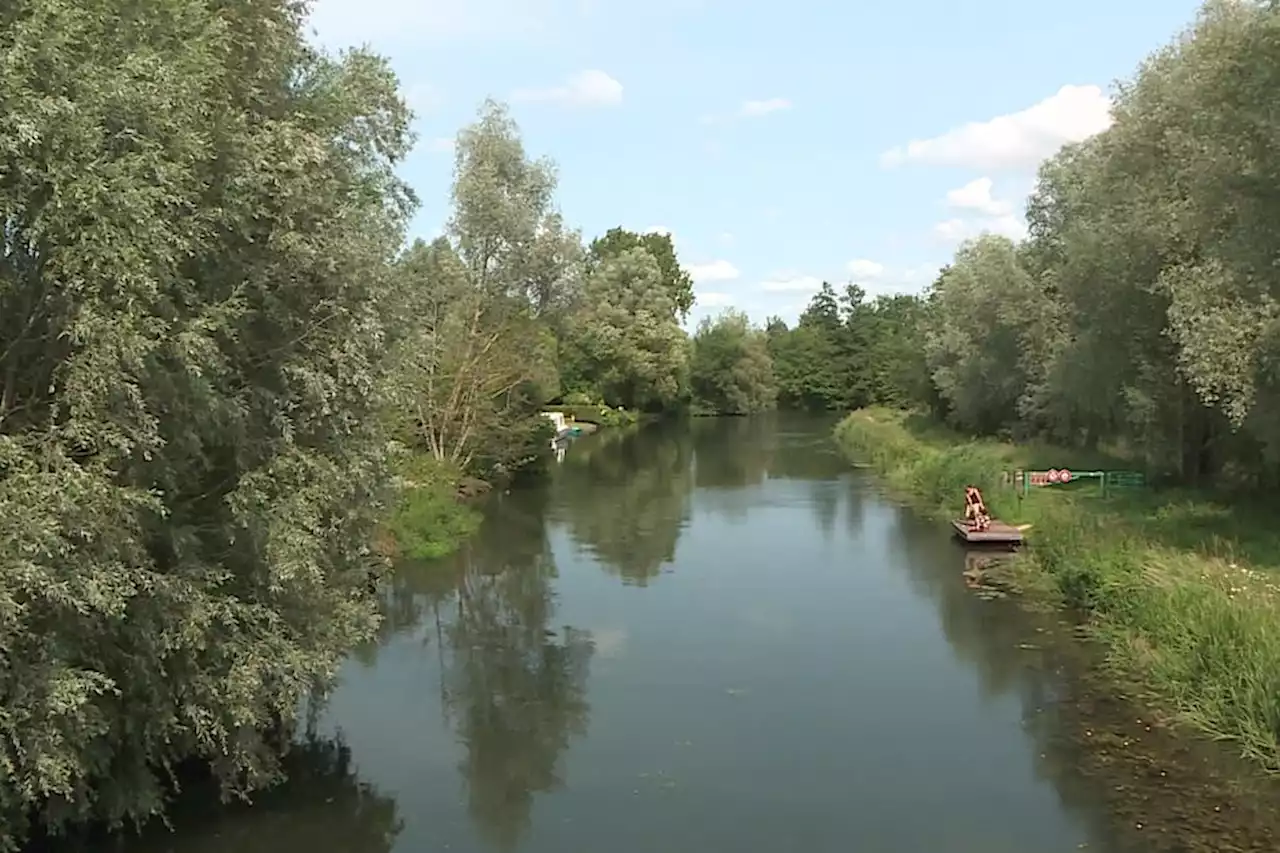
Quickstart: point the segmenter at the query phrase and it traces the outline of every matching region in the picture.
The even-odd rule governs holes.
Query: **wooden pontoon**
[[[990,520],[985,529],[975,529],[968,521],[956,519],[952,523],[957,537],[967,543],[976,544],[1000,544],[1015,545],[1022,544],[1024,540],[1024,531],[1028,525],[1014,526],[995,519]]]

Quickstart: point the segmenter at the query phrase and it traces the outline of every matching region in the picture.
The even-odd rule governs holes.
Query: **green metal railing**
[[[1146,485],[1145,475],[1141,472],[1124,470],[1118,471],[1076,471],[1068,469],[1049,469],[1041,471],[1018,471],[1005,473],[1005,482],[1018,488],[1021,496],[1028,494],[1033,487],[1064,485],[1075,482],[1092,479],[1099,481],[1105,496],[1113,490],[1120,489],[1140,488]]]

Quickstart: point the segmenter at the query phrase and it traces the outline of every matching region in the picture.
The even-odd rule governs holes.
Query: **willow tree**
[[[675,407],[688,393],[689,350],[688,338],[678,321],[678,305],[662,283],[662,268],[646,248],[633,248],[605,259],[592,270],[585,283],[581,303],[573,318],[562,345],[567,389],[581,392],[586,384],[611,405],[658,410]]]
[[[1274,472],[1280,455],[1280,278],[1276,270],[1277,238],[1274,224],[1280,212],[1279,121],[1280,87],[1280,8],[1272,3],[1208,2],[1187,37],[1150,59],[1118,101],[1116,145],[1127,159],[1129,178],[1144,187],[1142,202],[1149,220],[1163,228],[1161,263],[1152,288],[1167,303],[1165,333],[1172,346],[1177,371],[1205,412],[1194,421],[1180,418],[1185,472],[1203,475],[1221,467],[1228,457],[1261,449]]]
[[[458,133],[452,213],[446,234],[429,245],[420,241],[407,250],[397,266],[405,313],[413,327],[400,348],[404,368],[398,382],[405,411],[412,415],[414,440],[436,459],[455,467],[508,468],[518,465],[534,448],[541,405],[558,394],[554,327],[577,298],[582,251],[579,234],[566,229],[554,206],[555,172],[551,162],[527,158],[517,127],[501,104],[486,102],[476,121]]]
[[[1042,168],[1040,185],[1030,207],[1031,240],[1027,259],[1059,305],[1055,343],[1035,398],[1048,422],[1066,422],[1142,449],[1152,466],[1195,480],[1213,476],[1235,463],[1255,472],[1277,470],[1280,448],[1274,437],[1280,421],[1280,281],[1275,274],[1278,127],[1272,119],[1279,94],[1280,11],[1273,4],[1207,2],[1193,26],[1172,44],[1154,53],[1116,93],[1112,127],[1085,144],[1066,149]]]
[[[278,777],[280,749],[271,729],[293,716],[302,696],[331,679],[344,653],[376,627],[376,609],[365,585],[369,531],[383,495],[383,437],[375,412],[386,365],[388,262],[401,241],[410,202],[393,169],[409,146],[408,115],[387,65],[364,52],[324,57],[302,39],[303,5],[285,0],[239,3],[137,0],[125,11],[108,1],[11,0],[0,12],[0,435],[0,850],[21,843],[31,816],[56,828],[73,821],[143,819],[164,809],[170,771],[185,758],[208,762],[229,793],[252,790]]]
[[[532,313],[530,303],[521,296],[478,287],[447,240],[442,237],[430,245],[417,241],[400,261],[401,281],[409,291],[413,329],[402,343],[403,358],[396,375],[397,399],[411,424],[406,432],[414,443],[435,460],[458,469],[469,469],[481,455],[497,455],[506,463],[513,462],[525,443],[517,438],[521,422],[527,422],[535,407],[555,392],[554,341]]]
[[[1019,407],[1041,364],[1036,347],[1048,330],[1049,307],[1035,280],[1029,275],[1020,260],[1014,243],[1003,236],[985,235],[962,246],[952,263],[938,278],[931,295],[931,320],[925,340],[926,357],[935,383],[959,426],[992,432],[1016,423]]]
[[[693,338],[690,372],[691,389],[695,400],[704,407],[721,414],[748,414],[773,408],[776,404],[777,390],[772,361],[764,331],[752,326],[745,312],[728,309],[714,318],[704,317],[700,322]]]

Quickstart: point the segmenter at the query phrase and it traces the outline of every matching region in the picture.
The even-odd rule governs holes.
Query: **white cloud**
[[[623,98],[623,85],[604,71],[589,69],[572,74],[563,85],[546,88],[518,89],[511,94],[512,101],[558,103],[566,106],[589,107],[614,106],[621,103]]]
[[[878,279],[884,275],[885,271],[885,267],[881,264],[877,262],[865,259],[856,259],[851,261],[847,265],[847,271],[856,279]]]
[[[700,118],[700,122],[707,125],[721,124],[736,119],[749,119],[763,117],[774,113],[791,109],[793,105],[791,101],[784,98],[777,97],[765,99],[743,101],[734,112],[726,115],[713,113],[704,115]]]
[[[988,176],[974,180],[963,186],[949,191],[946,196],[948,207],[966,212],[970,215],[950,218],[934,226],[934,237],[950,247],[985,233],[991,233],[1019,240],[1026,238],[1027,228],[1024,218],[1015,212],[1015,205],[1007,200],[997,198],[992,194],[993,182]]]
[[[725,260],[716,260],[708,263],[688,265],[686,269],[694,282],[715,282],[736,280],[740,275],[739,270],[731,263]]]
[[[988,176],[973,180],[961,187],[948,191],[946,198],[948,205],[957,209],[974,211],[992,217],[1004,217],[1012,214],[1013,206],[1009,201],[994,198],[992,194],[993,182]]]
[[[1100,87],[1067,85],[1053,95],[1022,111],[995,117],[985,122],[972,122],[929,139],[915,140],[886,152],[881,159],[882,165],[893,166],[909,163],[972,168],[988,170],[1029,168],[1055,153],[1063,144],[1081,141],[1107,128],[1111,123],[1110,100]]]
[[[937,265],[926,264],[914,266],[892,267],[866,259],[856,259],[847,263],[846,268],[853,282],[861,286],[869,297],[907,293],[917,293],[936,276]]]
[[[738,112],[739,117],[748,118],[761,117],[776,112],[789,109],[793,106],[789,99],[775,97],[761,100],[748,100],[741,105]]]
[[[734,304],[734,297],[728,293],[711,291],[709,292],[696,292],[696,305],[706,308],[728,307]]]
[[[730,247],[735,244],[735,235],[729,232],[721,232],[717,237],[717,241],[721,246]]]
[[[823,280],[817,277],[795,274],[797,275],[786,275],[770,280],[765,281],[760,284],[760,289],[767,292],[776,292],[780,293],[793,292],[817,292],[821,287]]]
[[[953,246],[965,240],[977,237],[984,233],[990,233],[1005,236],[1015,240],[1020,240],[1026,237],[1027,231],[1026,223],[1021,217],[1013,215],[1000,216],[971,219],[954,218],[938,223],[934,228],[934,235],[943,242]]]

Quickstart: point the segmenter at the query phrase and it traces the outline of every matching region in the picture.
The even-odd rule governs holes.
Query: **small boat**
[[[584,429],[566,418],[562,412],[543,412],[542,415],[551,421],[556,433],[549,443],[554,449],[561,443],[566,442],[571,439],[579,437],[584,434]]]

